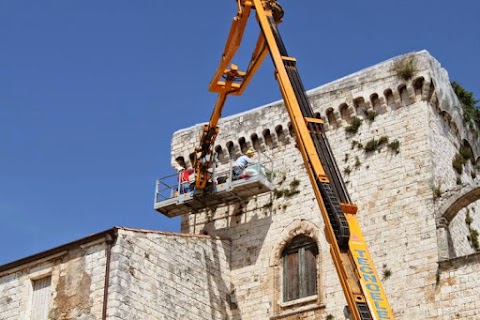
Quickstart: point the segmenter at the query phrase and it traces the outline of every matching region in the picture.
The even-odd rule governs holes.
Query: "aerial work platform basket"
[[[273,190],[272,177],[272,171],[273,163],[271,159],[266,156],[259,153],[258,159],[254,165],[248,167],[248,171],[237,179],[232,179],[232,163],[230,163],[227,170],[217,170],[213,169],[211,181],[204,190],[195,190],[193,181],[189,184],[190,190],[182,193],[182,187],[177,173],[163,178],[157,179],[156,184],[154,209],[168,217],[173,217],[189,213],[194,213],[198,211],[219,206],[247,200],[253,196],[272,191]]]

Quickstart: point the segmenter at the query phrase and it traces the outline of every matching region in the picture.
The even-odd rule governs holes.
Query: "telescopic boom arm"
[[[224,51],[218,68],[208,89],[219,94],[209,123],[205,126],[200,139],[200,146],[196,148],[195,168],[196,172],[196,189],[204,189],[210,177],[208,169],[213,165],[213,146],[219,130],[218,123],[224,105],[229,94],[240,96],[266,56],[269,52],[275,68],[275,73],[296,137],[296,143],[302,157],[325,224],[325,236],[330,245],[330,251],[346,298],[351,319],[357,320],[378,319],[394,319],[391,309],[378,274],[375,268],[356,218],[357,206],[352,203],[337,165],[325,133],[322,120],[315,118],[296,67],[296,60],[288,55],[277,27],[283,17],[283,9],[275,0],[237,0],[238,11],[233,21]],[[261,30],[250,62],[245,72],[239,71],[236,65],[230,63],[240,45],[248,19],[253,9],[256,13],[256,18]]]

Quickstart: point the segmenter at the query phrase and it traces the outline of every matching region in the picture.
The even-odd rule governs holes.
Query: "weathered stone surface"
[[[465,225],[465,206],[476,212],[472,228],[480,229],[479,205],[476,199],[466,199],[459,208],[442,207],[449,197],[454,197],[465,189],[478,189],[479,179],[472,164],[466,163],[464,174],[459,177],[452,167],[452,159],[464,141],[468,141],[478,162],[480,154],[480,140],[465,126],[459,101],[454,94],[446,71],[425,51],[410,54],[417,61],[417,71],[411,80],[406,81],[396,76],[391,66],[398,57],[307,92],[312,106],[325,122],[328,137],[352,198],[359,206],[358,218],[379,273],[388,268],[393,274],[383,282],[397,319],[455,319],[457,314],[468,314],[475,308],[475,304],[457,303],[446,309],[438,299],[436,277],[439,260],[447,260],[455,256],[452,252],[463,255],[475,252],[467,238],[469,230]],[[264,319],[286,315],[297,310],[302,319],[315,319],[309,311],[300,312],[301,308],[281,308],[281,284],[278,275],[281,271],[277,259],[286,242],[291,239],[300,221],[307,221],[316,226],[314,236],[320,249],[318,298],[312,306],[318,305],[324,317],[329,313],[340,319],[345,301],[329,255],[329,249],[323,234],[323,224],[299,153],[295,146],[295,138],[289,131],[289,118],[281,101],[223,119],[215,150],[221,150],[219,171],[228,166],[228,162],[240,154],[241,146],[238,141],[245,140],[246,147],[253,147],[264,152],[274,160],[277,188],[283,188],[295,179],[300,181],[300,193],[287,199],[261,195],[243,204],[239,214],[238,206],[232,204],[201,214],[183,216],[182,232],[203,232],[229,238],[232,242],[232,284],[236,290],[241,319]],[[176,131],[172,140],[172,164],[179,156],[188,159],[197,142],[201,126]],[[377,151],[368,153],[358,147],[373,139],[377,140],[385,136],[391,142],[399,140],[399,152],[384,147]],[[354,116],[364,120],[356,134],[346,134],[345,128]],[[440,210],[445,210],[457,217],[437,231],[436,219],[444,214]],[[378,112],[373,121],[368,121],[367,114],[370,110]],[[433,188],[440,186],[441,195],[434,197]],[[457,178],[463,183],[457,187]]]

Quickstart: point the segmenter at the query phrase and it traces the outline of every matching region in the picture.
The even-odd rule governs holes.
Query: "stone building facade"
[[[428,52],[422,51],[394,58],[310,91],[308,95],[316,115],[324,120],[328,138],[353,200],[359,207],[358,218],[378,271],[383,275],[383,283],[397,319],[476,319],[480,317],[474,298],[480,293],[478,275],[480,257],[475,248],[475,232],[480,229],[480,191],[479,184],[480,142],[477,133],[464,123],[461,105],[451,87],[447,72]],[[274,160],[276,191],[296,187],[299,193],[289,197],[281,196],[282,192],[260,195],[244,203],[235,203],[183,216],[182,231],[186,233],[207,234],[232,240],[231,277],[242,319],[325,319],[330,315],[340,320],[345,302],[329,253],[329,247],[323,235],[323,223],[301,159],[283,102],[279,101],[250,111],[223,119],[215,150],[218,154],[220,168],[249,148],[260,150]],[[317,268],[317,294],[308,300],[283,302],[282,297],[282,253],[290,241],[300,233],[309,237],[318,245]],[[172,165],[179,159],[189,159],[200,134],[201,125],[175,132],[172,144]],[[413,61],[416,69],[412,77],[405,81],[399,74],[401,62]],[[453,158],[466,149],[470,155],[459,174],[452,166]],[[356,131],[351,126],[358,119],[363,120]],[[378,148],[380,141],[386,142]]]
[[[105,231],[24,259],[0,266],[0,320],[38,320],[49,319],[62,320],[73,319],[90,320],[107,319],[111,320],[184,319],[222,319],[231,318],[230,307],[226,298],[230,293],[230,275],[228,263],[230,254],[230,246],[228,241],[213,238],[209,236],[169,233],[116,227]],[[43,284],[40,289],[37,283]]]
[[[215,148],[219,168],[228,168],[230,162],[248,148],[258,150],[273,160],[275,190],[243,201],[235,201],[195,212],[186,212],[182,217],[181,234],[117,228],[0,267],[0,320],[29,319],[34,303],[47,303],[49,319],[343,319],[345,301],[323,232],[323,222],[291,129],[287,112],[281,101],[222,119]],[[422,51],[394,58],[310,91],[308,95],[316,116],[324,120],[328,138],[353,201],[359,206],[358,218],[396,319],[480,319],[476,298],[480,293],[480,255],[477,251],[480,226],[480,144],[478,134],[464,121],[460,104],[451,87],[447,73],[428,52]],[[174,132],[172,143],[172,166],[180,159],[191,165],[191,152],[198,142],[201,125]],[[292,296],[287,295],[291,257],[316,285],[301,289]],[[399,61],[410,61],[415,65],[414,75],[406,80],[399,75]],[[463,154],[463,161],[455,168],[451,165],[457,154]]]

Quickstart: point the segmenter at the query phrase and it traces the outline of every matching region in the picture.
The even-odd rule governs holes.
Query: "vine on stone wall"
[[[431,188],[433,195],[433,199],[434,201],[441,197],[442,196],[442,192],[441,187],[442,189],[442,183],[440,182],[436,183],[435,182],[432,186],[431,184]]]
[[[452,161],[452,166],[457,173],[461,175],[463,172],[463,167],[466,161],[464,159],[458,152],[454,157]]]
[[[456,172],[460,175],[463,174],[464,167],[467,163],[469,160],[473,166],[474,162],[474,157],[472,149],[468,146],[464,145],[459,148],[459,152],[455,154],[453,159],[452,162],[452,166]],[[474,176],[476,176],[476,174],[472,170]],[[476,177],[471,176],[474,178]]]
[[[360,125],[361,127],[362,121],[360,118],[356,117],[355,116],[352,120],[351,124],[346,127],[345,128],[346,133],[351,134],[355,134],[358,132]]]
[[[374,118],[379,114],[375,111],[373,110],[369,110],[366,112],[366,116],[369,121],[372,122],[376,119]]]
[[[369,141],[367,143],[364,148],[365,152],[369,153],[380,149],[383,145],[387,144],[389,139],[387,136],[383,136],[378,139],[373,138]]]
[[[479,237],[479,232],[471,226],[473,222],[473,218],[470,215],[470,210],[471,209],[467,208],[465,220],[465,222],[467,226],[469,231],[469,235],[467,237],[471,245],[475,250],[476,251],[480,251],[480,245],[478,237]]]
[[[452,81],[451,84],[454,91],[457,96],[462,104],[462,108],[464,112],[464,119],[465,123],[469,125],[470,129],[476,131],[477,133],[480,132],[480,108],[477,104],[480,100],[476,100],[473,96],[473,93],[464,89],[458,82]]]
[[[400,143],[396,138],[395,140],[388,144],[387,146],[390,151],[396,153],[394,154],[398,154],[401,151],[399,150],[400,144]]]
[[[359,169],[361,165],[361,162],[358,156],[355,157],[355,162],[354,167],[357,169]]]
[[[293,179],[290,183],[288,188],[279,189],[275,188],[273,191],[274,196],[278,199],[282,197],[289,198],[301,192],[298,188],[300,184],[300,180],[296,179]]]

